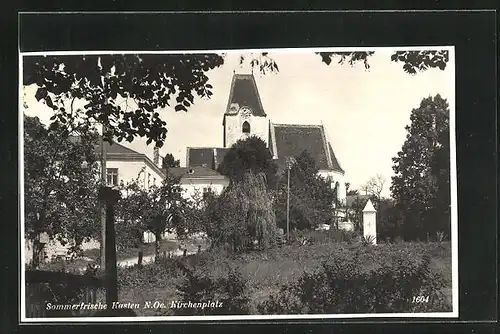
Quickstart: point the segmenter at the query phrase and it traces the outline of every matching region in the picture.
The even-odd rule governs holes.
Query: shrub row
[[[391,261],[367,270],[358,254],[342,252],[332,261],[326,261],[318,268],[311,272],[305,272],[297,281],[287,285],[283,285],[280,290],[258,306],[259,313],[268,314],[325,314],[370,313],[392,313],[442,311],[448,310],[442,290],[446,283],[443,277],[430,269],[430,257],[426,254],[417,259],[413,256],[407,258],[403,253],[391,255]],[[428,297],[428,303],[415,303],[413,298],[418,296]]]
[[[225,314],[283,314],[306,313],[310,314],[345,313],[377,313],[447,311],[452,307],[444,298],[443,291],[450,284],[440,272],[431,266],[431,257],[444,257],[448,255],[441,244],[433,243],[388,244],[369,247],[339,243],[334,249],[329,243],[306,246],[288,246],[263,252],[240,254],[225,254],[219,250],[181,259],[167,259],[163,262],[137,269],[129,268],[127,276],[119,278],[121,283],[132,289],[168,287],[175,291],[179,301],[188,303],[218,301],[224,305],[219,308],[182,308],[174,310],[175,314],[184,315]],[[424,303],[415,303],[413,298],[420,296],[428,297]]]

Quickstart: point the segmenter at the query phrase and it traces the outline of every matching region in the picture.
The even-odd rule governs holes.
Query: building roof
[[[264,110],[253,74],[234,74],[231,85],[227,108],[225,114],[226,115],[236,114],[241,107],[245,106],[251,108],[253,116],[265,117],[266,115]],[[239,108],[235,109],[230,107],[235,104],[237,104]]]
[[[216,148],[214,159],[214,169],[217,169],[219,166],[223,161],[225,156],[229,150],[229,148]]]
[[[342,172],[343,174],[344,172],[345,171],[341,168],[339,163],[334,152],[330,142],[328,142],[328,147],[330,155],[332,165],[334,170],[337,170]]]
[[[120,160],[120,159],[127,160],[134,160],[141,159],[151,168],[157,172],[160,176],[164,177],[164,173],[162,169],[151,160],[146,154],[140,153],[136,151],[126,147],[122,145],[117,142],[110,143],[106,141],[103,141],[104,146],[106,151],[106,155],[107,159]],[[101,154],[101,148],[100,144],[94,145],[95,152],[99,157]]]
[[[183,179],[195,179],[202,178],[207,179],[205,178],[218,179],[226,179],[226,177],[220,174],[214,170],[210,168],[201,167],[178,167],[168,168],[165,173],[170,173],[174,176]]]
[[[126,154],[142,156],[143,154],[136,151],[128,148],[116,142],[112,144],[106,141],[104,141],[105,149],[107,154]],[[100,154],[101,150],[101,148],[99,144],[98,143],[95,147],[97,153]]]
[[[302,151],[307,150],[310,155],[314,158],[317,167],[321,170],[331,170],[344,173],[338,162],[330,143],[327,142],[323,126],[319,125],[277,124],[270,123],[270,146],[273,156],[278,159],[278,166],[284,166],[287,157],[294,157],[300,155]]]
[[[199,167],[209,168],[215,170],[217,169],[220,164],[223,160],[225,155],[230,148],[212,147],[187,147],[187,156],[186,165],[188,168]]]

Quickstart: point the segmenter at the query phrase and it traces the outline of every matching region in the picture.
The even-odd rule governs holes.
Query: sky
[[[409,124],[412,109],[417,108],[423,98],[439,94],[451,103],[454,96],[454,71],[453,52],[445,70],[433,69],[412,75],[403,72],[402,64],[389,61],[394,48],[376,49],[375,54],[369,58],[370,69],[366,70],[362,63],[352,66],[345,64],[341,65],[334,61],[329,65],[324,64],[319,56],[309,49],[283,50],[269,50],[269,56],[276,61],[280,72],[261,75],[256,69],[254,73],[264,110],[273,123],[323,124],[341,167],[345,170],[345,181],[351,183],[351,189],[357,189],[372,177],[380,173],[386,180],[382,195],[389,196],[393,159],[401,149],[406,137],[405,126]],[[160,114],[167,123],[168,134],[165,144],[160,150],[161,154],[171,153],[185,165],[187,147],[222,146],[222,118],[227,104],[233,71],[237,73],[251,73],[250,67],[239,65],[239,56],[246,53],[243,49],[226,54],[224,65],[208,72],[209,82],[213,87],[213,96],[209,99],[196,98],[194,105],[185,112],[176,112],[171,108],[161,110]],[[51,114],[50,109],[34,98],[36,86],[23,87],[24,95],[25,113],[31,116],[37,116],[48,125]],[[138,138],[131,143],[122,144],[153,158],[153,145],[146,145],[144,140]],[[334,51],[345,51],[338,48]]]

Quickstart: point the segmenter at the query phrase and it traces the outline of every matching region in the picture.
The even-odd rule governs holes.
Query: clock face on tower
[[[246,107],[242,107],[240,110],[241,114],[243,118],[249,118],[252,114],[252,112],[250,108]]]

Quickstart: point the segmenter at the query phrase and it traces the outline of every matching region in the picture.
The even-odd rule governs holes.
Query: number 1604
[[[415,303],[427,303],[429,300],[429,296],[413,296],[412,302]]]

